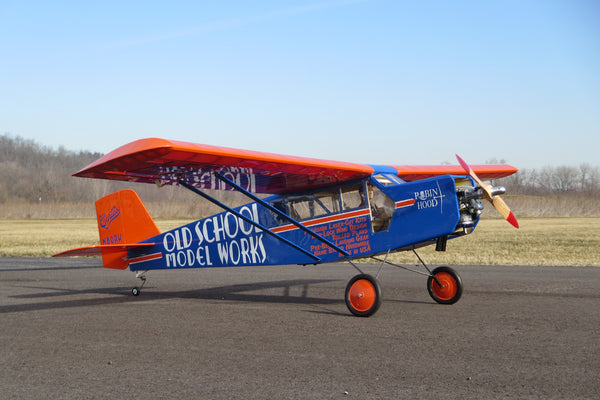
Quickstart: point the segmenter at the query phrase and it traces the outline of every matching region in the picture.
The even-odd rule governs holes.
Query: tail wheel
[[[381,290],[378,282],[373,276],[366,274],[359,274],[352,278],[347,285],[345,292],[345,301],[350,312],[356,316],[364,317],[368,317],[372,315],[377,311],[381,304]]]
[[[460,299],[463,289],[462,279],[452,268],[445,266],[434,269],[428,279],[427,284],[428,291],[431,297],[437,302],[441,304],[454,304]]]

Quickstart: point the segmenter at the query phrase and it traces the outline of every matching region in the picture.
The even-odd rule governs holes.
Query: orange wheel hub
[[[376,290],[373,284],[369,281],[365,279],[360,279],[355,282],[351,286],[348,294],[348,298],[351,305],[358,311],[363,312],[368,310],[375,304],[377,295]]]
[[[435,274],[435,278],[440,282],[442,286],[438,285],[435,279],[433,281],[431,285],[432,290],[435,295],[440,299],[446,301],[452,299],[457,293],[458,289],[458,285],[455,279],[450,273],[446,272],[440,272]]]

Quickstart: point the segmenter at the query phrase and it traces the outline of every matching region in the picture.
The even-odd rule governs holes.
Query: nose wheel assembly
[[[372,256],[374,260],[382,262],[376,277],[362,272],[354,263],[350,262],[360,273],[352,278],[348,283],[345,290],[345,302],[348,309],[353,315],[363,317],[368,317],[374,314],[379,308],[381,304],[381,290],[378,279],[384,265],[386,264],[411,271],[419,274],[427,276],[427,290],[433,300],[440,304],[454,304],[461,298],[463,290],[463,284],[460,275],[453,269],[447,266],[441,266],[431,270],[428,267],[417,253],[413,250],[418,259],[425,268],[427,272],[417,270],[401,265],[394,264],[387,261],[387,256],[382,260]]]
[[[432,299],[441,304],[454,304],[459,300],[462,294],[463,286],[461,278],[452,268],[445,266],[441,266],[433,270],[427,281],[427,288]]]

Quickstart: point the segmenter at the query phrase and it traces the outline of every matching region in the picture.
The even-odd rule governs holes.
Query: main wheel
[[[138,296],[140,293],[140,289],[137,287],[132,288],[132,292],[131,290],[133,296]]]
[[[380,306],[381,302],[381,290],[378,282],[373,276],[366,274],[360,274],[353,277],[348,283],[345,292],[345,301],[348,308],[353,315],[363,317],[368,317],[374,314]]]
[[[441,304],[454,304],[459,300],[462,294],[463,286],[461,278],[452,268],[446,266],[442,266],[433,270],[427,281],[427,288],[430,295],[435,301]]]

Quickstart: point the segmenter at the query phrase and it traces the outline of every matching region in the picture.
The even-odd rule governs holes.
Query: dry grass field
[[[418,250],[421,256],[428,263],[436,265],[442,264],[481,265],[542,265],[565,266],[600,266],[600,218],[582,217],[572,218],[563,217],[559,218],[519,218],[520,229],[515,229],[502,219],[482,219],[477,228],[470,236],[448,241],[447,252],[436,252],[432,246]],[[401,263],[414,263],[418,262],[412,253],[404,252],[393,256],[394,261]]]
[[[581,266],[600,266],[600,217],[584,217],[564,218],[519,218],[521,227],[518,231],[501,219],[483,218],[474,233],[466,237],[449,241],[446,253],[435,252],[432,246],[419,250],[419,253],[428,264],[435,265],[443,264],[456,265],[466,264],[491,265],[556,265]],[[45,257],[64,250],[90,244],[97,244],[98,236],[95,218],[78,219],[0,219],[0,256],[8,257],[25,256]],[[390,260],[402,264],[414,264],[418,262],[410,251],[392,255]],[[158,219],[157,224],[162,231],[184,224],[187,220]]]

